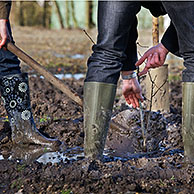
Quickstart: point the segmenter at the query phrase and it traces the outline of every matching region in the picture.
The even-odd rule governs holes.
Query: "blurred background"
[[[93,44],[90,38],[95,42],[97,34],[96,26],[97,20],[97,0],[89,1],[80,1],[75,0],[67,1],[46,1],[43,0],[39,1],[13,1],[10,19],[11,21],[13,34],[16,44],[38,61],[54,73],[66,73],[74,74],[86,72],[86,62],[91,53],[91,49]],[[152,40],[152,17],[149,11],[143,8],[142,8],[138,15],[138,29],[139,33],[138,44],[138,52],[141,56],[147,49],[153,45]],[[180,74],[182,69],[183,69],[182,60],[169,54],[167,61],[169,65],[169,80],[180,80],[181,78]],[[159,23],[160,39],[163,33],[170,23],[168,16],[159,18]],[[22,68],[27,68],[23,63]]]

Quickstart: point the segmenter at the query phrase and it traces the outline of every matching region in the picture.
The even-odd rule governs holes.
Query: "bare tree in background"
[[[43,13],[42,26],[46,28],[49,28],[50,26],[50,11],[48,3],[50,3],[48,1],[44,1],[43,6]]]
[[[23,10],[24,12],[23,5],[23,1],[19,1],[19,24],[20,26],[24,26],[24,15]]]
[[[93,27],[94,25],[92,17],[93,9],[93,2],[91,1],[86,0],[88,1],[85,2],[86,4],[85,3],[86,7],[86,23],[85,21],[86,25],[87,30],[88,29]]]
[[[69,29],[70,29],[70,14],[69,5],[69,1],[65,1],[65,14],[66,28]]]
[[[54,1],[56,8],[57,13],[59,20],[61,29],[64,29],[64,27],[62,15],[60,11],[60,9],[57,1]]]
[[[71,5],[72,13],[72,17],[75,29],[76,28],[78,28],[78,23],[76,18],[75,13],[74,1],[72,0],[71,1]]]

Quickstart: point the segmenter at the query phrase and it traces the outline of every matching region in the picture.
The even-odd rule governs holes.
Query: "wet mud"
[[[0,129],[0,193],[107,193],[191,193],[194,189],[194,168],[192,164],[185,164],[183,147],[181,133],[181,86],[180,82],[175,82],[171,83],[171,104],[170,113],[151,112],[150,116],[150,124],[146,131],[146,152],[142,147],[142,142],[141,123],[139,117],[139,111],[132,109],[125,105],[124,99],[120,95],[120,85],[118,89],[118,95],[115,101],[113,116],[113,121],[116,127],[111,125],[108,135],[104,156],[104,161],[92,161],[84,158],[83,147],[84,132],[83,131],[83,110],[70,100],[61,92],[56,89],[42,78],[30,76],[31,101],[34,118],[38,129],[45,135],[49,137],[56,137],[63,143],[59,151],[55,152],[43,147],[32,146],[20,147],[11,144],[11,132],[4,108],[1,102],[0,108],[1,112]],[[77,92],[82,98],[83,94],[83,79],[79,80],[72,79],[63,80],[66,84]],[[146,124],[147,113],[145,113],[144,119]]]

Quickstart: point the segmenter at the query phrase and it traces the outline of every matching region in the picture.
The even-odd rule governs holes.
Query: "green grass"
[[[168,78],[169,81],[181,81],[181,79],[182,79],[180,75],[169,75]]]
[[[71,189],[69,189],[66,191],[62,190],[61,193],[62,194],[68,194],[72,193]]]

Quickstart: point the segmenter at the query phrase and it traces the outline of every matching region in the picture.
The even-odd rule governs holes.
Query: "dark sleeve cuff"
[[[11,1],[0,1],[0,19],[9,19],[9,17],[11,6]]]
[[[176,30],[172,22],[171,22],[170,26],[168,28],[162,38],[161,42],[167,50],[175,55],[180,57],[179,49],[178,38]]]

